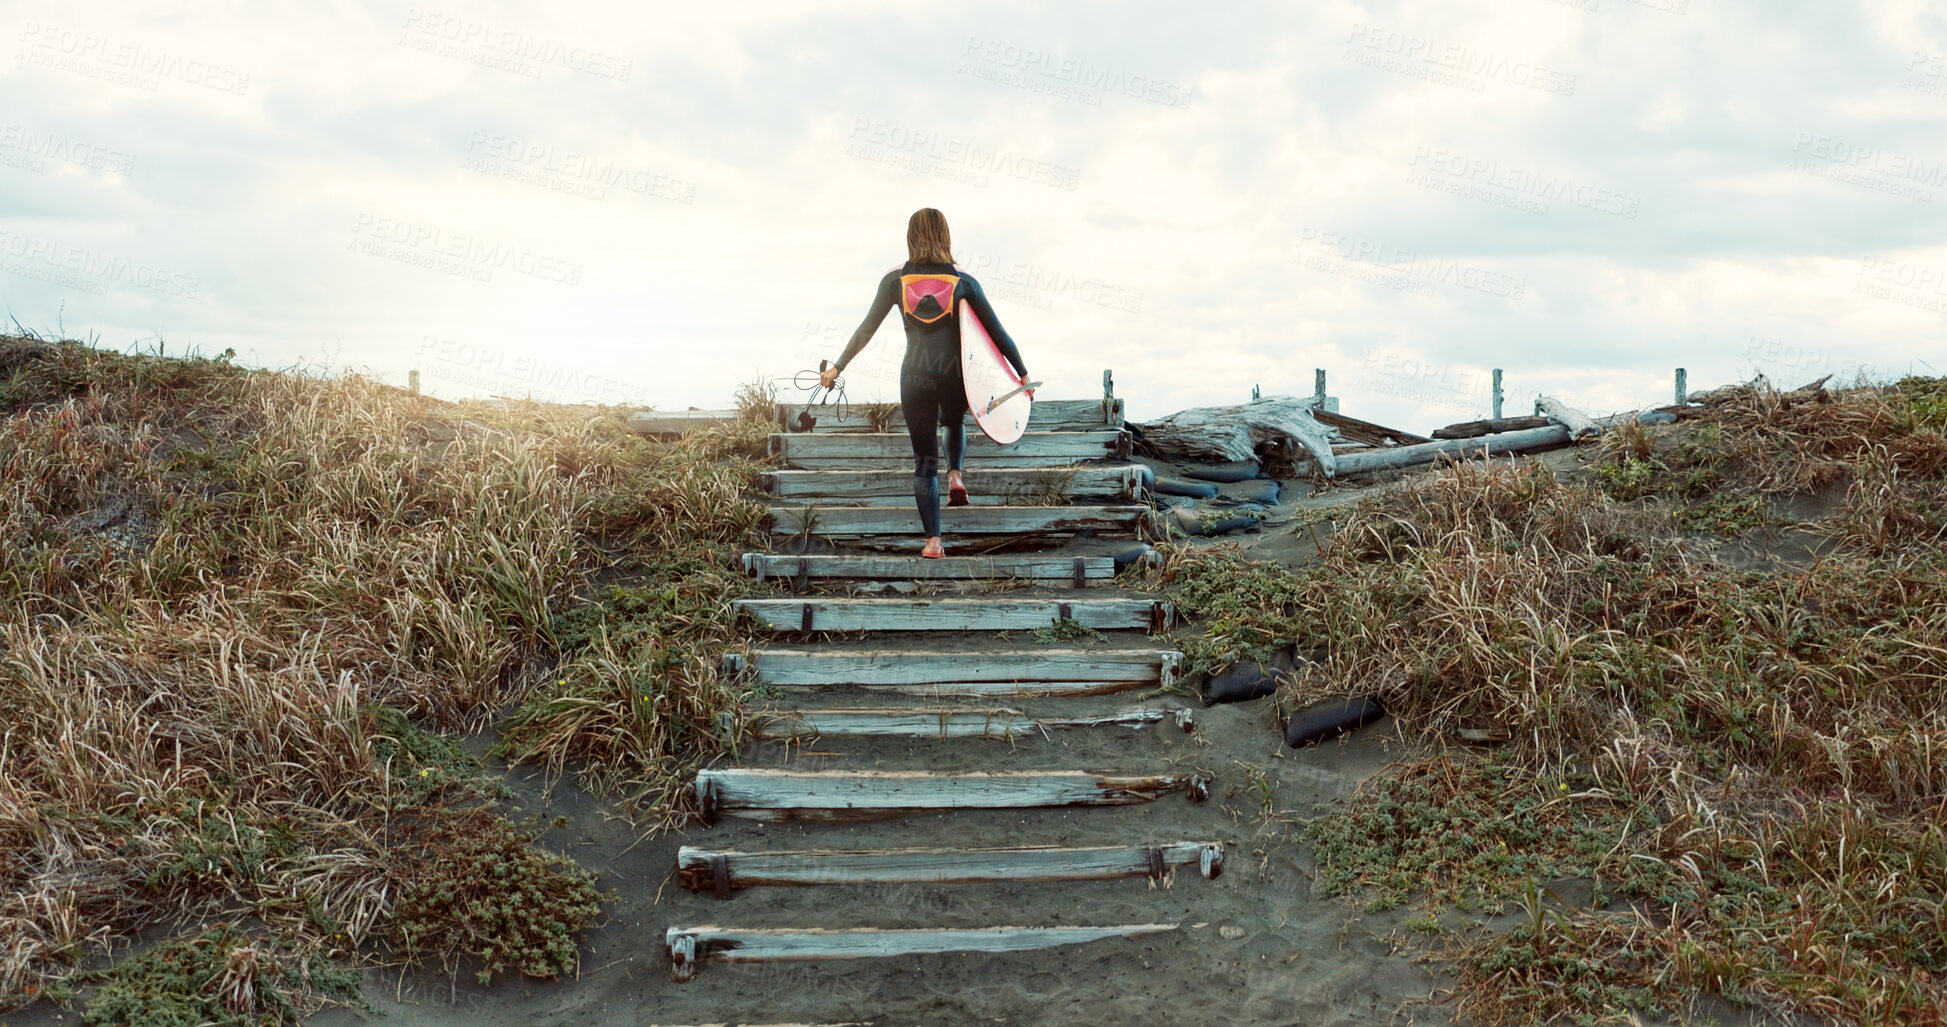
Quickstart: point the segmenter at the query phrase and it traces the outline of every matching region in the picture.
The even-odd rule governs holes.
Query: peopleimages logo
[[[1576,180],[1565,175],[1512,165],[1503,166],[1499,161],[1421,145],[1416,147],[1408,166],[1429,176],[1423,184],[1445,189],[1440,183],[1473,183],[1502,191],[1510,196],[1566,203],[1596,212],[1632,219],[1638,216],[1641,198]],[[1529,207],[1533,212],[1547,214],[1547,206]]]
[[[1097,90],[1186,110],[1193,96],[1192,87],[1166,82],[1147,76],[1071,58],[1062,58],[1034,47],[1026,47],[970,36],[962,51],[963,58],[1081,89]],[[1069,96],[1086,102],[1091,102],[1087,97]],[[1024,83],[1008,82],[1011,86]]]
[[[17,124],[0,125],[0,148],[18,151],[30,158],[50,158],[60,160],[72,165],[124,176],[133,174],[135,156],[117,150],[47,133],[40,133]],[[39,166],[30,168],[39,172]]]
[[[695,183],[644,168],[636,167],[574,151],[558,150],[552,145],[506,135],[475,131],[469,137],[468,152],[474,156],[462,165],[482,172],[602,200],[610,188],[687,204],[694,201]]]
[[[4,269],[9,273],[101,294],[103,282],[116,282],[182,298],[195,298],[200,286],[198,278],[143,262],[112,256],[84,247],[67,244],[0,226],[0,256],[6,257]]]
[[[50,64],[62,70],[110,80],[155,92],[155,79],[172,79],[226,93],[241,95],[249,89],[250,74],[199,60],[185,58],[129,42],[29,21],[18,38],[24,45],[16,56],[31,63]]]
[[[1407,287],[1408,282],[1451,284],[1473,291],[1520,301],[1525,293],[1526,279],[1462,262],[1438,257],[1337,232],[1307,226],[1300,229],[1297,254],[1292,260],[1313,268],[1342,274],[1351,269],[1337,268],[1308,254],[1368,265],[1394,272],[1400,277],[1398,282],[1370,279],[1388,287],[1402,288],[1429,296],[1431,292]],[[1347,277],[1366,277],[1350,273]]]
[[[634,61],[521,30],[494,26],[471,19],[413,8],[408,8],[401,43],[409,43],[415,32],[424,44],[437,40],[463,47],[499,54],[513,61],[532,61],[622,81],[629,80]]]
[[[580,285],[584,265],[519,247],[402,219],[360,213],[353,219],[353,250],[484,282],[491,281],[492,270],[500,269],[569,285]]]
[[[896,124],[860,117],[855,119],[849,137],[853,142],[852,155],[872,160],[871,151],[856,150],[858,143],[865,142],[889,151],[945,165],[956,165],[974,173],[988,173],[1073,191],[1080,176],[1076,169],[999,148],[952,138],[944,138],[926,130],[911,130]]]
[[[1350,48],[1348,58],[1362,48],[1375,54],[1384,54],[1403,61],[1441,69],[1478,80],[1497,79],[1514,85],[1562,96],[1573,95],[1577,76],[1548,68],[1536,62],[1511,59],[1503,55],[1438,42],[1412,34],[1361,24],[1353,27],[1346,40]]]

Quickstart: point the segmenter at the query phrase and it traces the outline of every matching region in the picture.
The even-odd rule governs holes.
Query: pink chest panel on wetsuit
[[[934,323],[953,311],[954,293],[959,281],[958,276],[946,274],[909,274],[901,276],[901,304],[905,313],[924,323]]]

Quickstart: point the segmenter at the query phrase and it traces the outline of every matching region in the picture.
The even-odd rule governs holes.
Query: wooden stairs
[[[871,889],[894,885],[993,887],[1134,879],[1166,884],[1180,869],[1215,878],[1225,862],[1221,843],[1176,837],[1121,837],[1112,844],[1066,844],[1069,831],[1050,815],[1100,817],[1093,809],[1209,796],[1210,777],[1172,765],[1049,766],[1045,740],[1093,732],[1112,738],[1143,731],[1189,732],[1196,725],[1186,702],[1172,692],[1182,654],[1150,637],[1172,626],[1170,604],[1113,588],[1116,561],[1104,544],[1127,550],[1155,530],[1118,399],[1038,402],[1032,429],[1016,446],[996,447],[969,424],[967,478],[974,504],[941,510],[949,557],[923,560],[910,483],[911,451],[902,423],[820,412],[813,431],[775,433],[770,449],[785,465],[760,479],[770,496],[774,552],[746,554],[743,569],[776,593],[735,604],[777,641],[724,657],[724,669],[763,696],[746,736],[785,752],[699,772],[693,787],[710,829],[678,854],[677,878],[687,889],[727,899],[750,891],[720,918],[733,924],[766,889],[834,889],[812,923],[668,926],[664,940],[673,979],[689,980],[708,964],[869,958],[936,953],[1015,953],[1177,931],[1178,922],[888,926]],[[885,818],[946,817],[935,844],[869,848],[848,837]],[[707,844],[709,833],[748,822],[779,825],[756,841],[814,835],[816,845]],[[866,745],[919,745],[921,766],[887,768]],[[903,594],[849,595],[865,583],[901,583]],[[992,811],[1011,811],[1006,837],[996,838]],[[780,406],[780,428],[788,428],[799,410]],[[812,745],[819,760],[791,752]],[[953,827],[984,815],[983,826]]]

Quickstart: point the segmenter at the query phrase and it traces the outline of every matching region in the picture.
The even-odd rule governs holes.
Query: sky
[[[1528,413],[1541,392],[1596,414],[1670,402],[1679,366],[1697,390],[1764,373],[1780,384],[1947,373],[1947,7],[1936,0],[1528,0],[1279,4],[742,2],[737,4],[55,2],[0,1],[0,314],[26,329],[146,352],[221,354],[251,366],[366,374],[449,398],[502,395],[671,409],[728,407],[738,386],[765,378],[793,399],[796,374],[842,351],[884,271],[904,260],[905,219],[922,206],[946,212],[958,262],[981,281],[1047,398],[1099,397],[1105,368],[1132,421],[1264,395],[1311,394],[1318,368],[1344,413],[1415,431],[1488,414],[1491,369],[1503,368],[1506,414]],[[845,375],[852,401],[894,400],[904,339],[893,316]]]

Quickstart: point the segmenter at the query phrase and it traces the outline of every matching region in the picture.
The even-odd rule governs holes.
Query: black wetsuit
[[[1025,379],[1027,370],[1014,343],[1002,327],[977,280],[952,264],[908,262],[883,276],[869,311],[835,364],[840,371],[862,350],[894,306],[900,306],[907,344],[900,380],[901,403],[915,455],[915,499],[927,537],[939,536],[939,426],[945,425],[948,435],[948,468],[963,469],[967,403],[961,370],[959,318],[950,303],[969,303],[1015,371]],[[944,290],[947,275],[954,277],[949,305],[940,305],[936,295],[925,295],[912,302],[906,282],[914,276],[940,283],[934,288]]]

